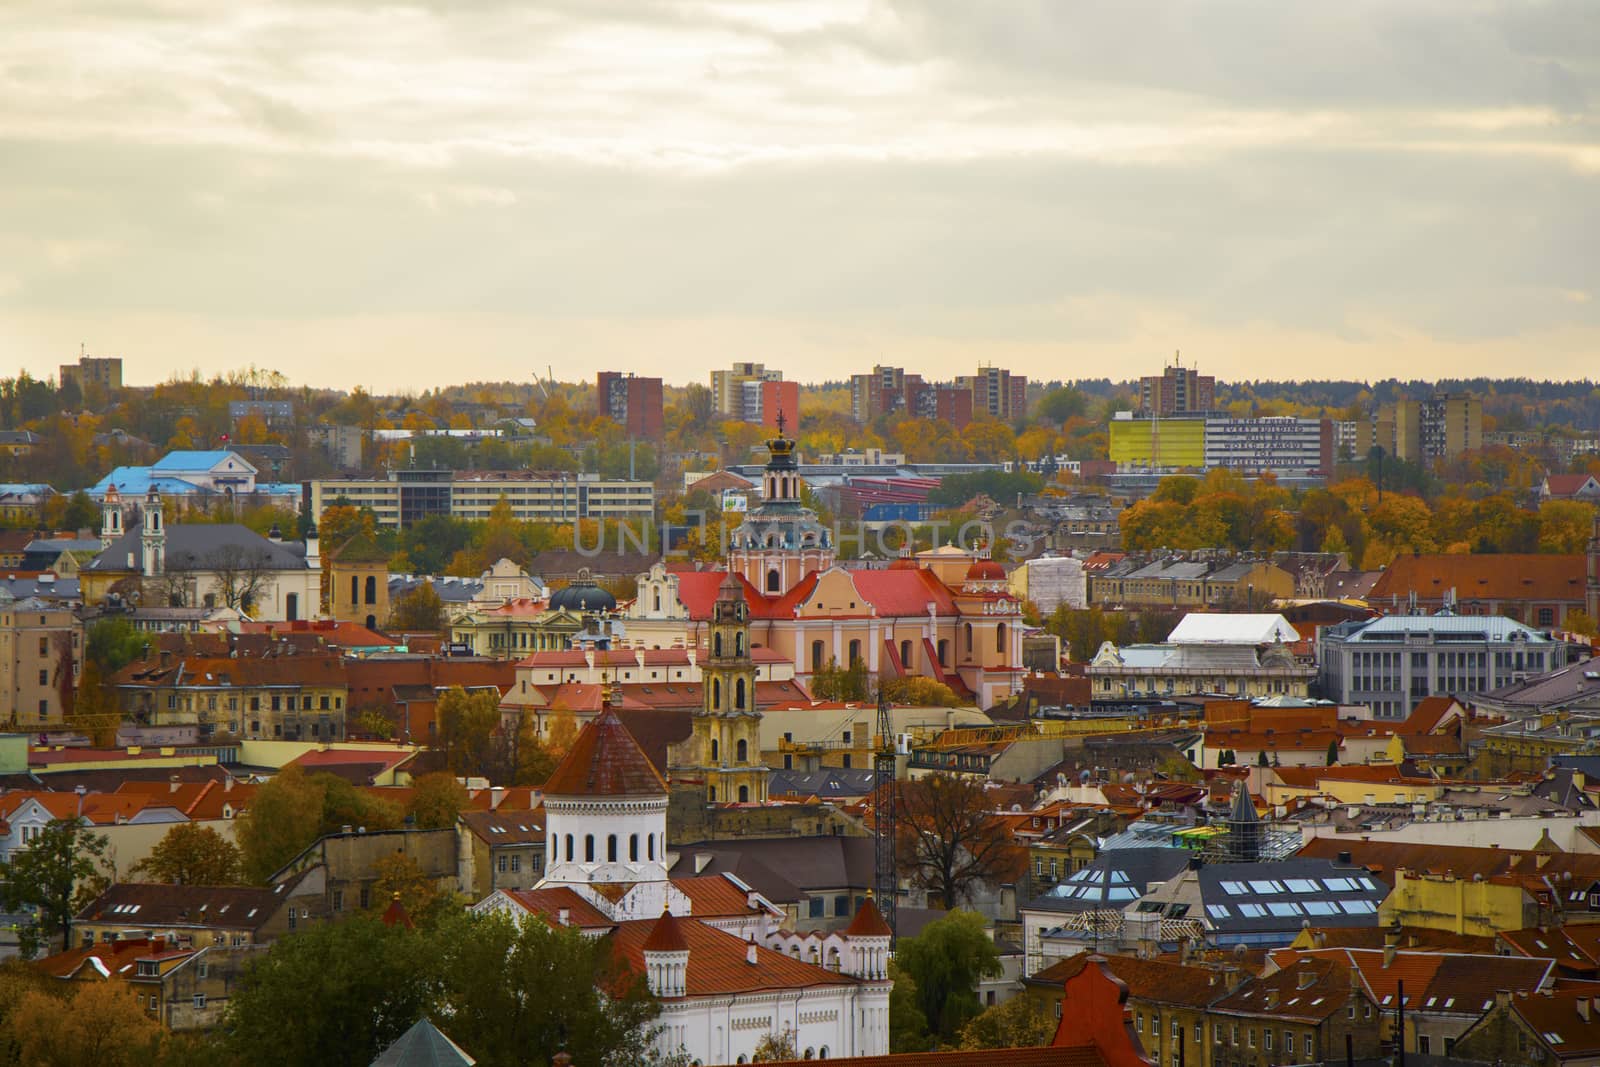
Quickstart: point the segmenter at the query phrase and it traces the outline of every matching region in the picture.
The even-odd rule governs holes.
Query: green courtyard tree
[[[150,855],[132,867],[128,873],[133,878],[165,883],[204,886],[217,886],[239,884],[241,877],[241,854],[239,848],[211,827],[194,822],[176,824],[152,850]]]
[[[103,869],[108,842],[106,836],[95,833],[75,818],[50,820],[25,848],[14,850],[10,862],[0,864],[1,895],[8,911],[17,912],[26,909],[36,914],[36,922],[19,930],[19,943],[23,956],[30,958],[59,936],[61,945],[70,947],[73,917],[82,902],[79,891],[104,878]]]
[[[970,910],[956,910],[928,925],[918,936],[900,941],[896,961],[901,972],[912,977],[918,996],[919,1006],[931,1031],[943,1045],[954,1045],[964,1025],[982,1011],[977,988],[980,979],[1001,975],[1000,953],[986,931],[983,916]]]

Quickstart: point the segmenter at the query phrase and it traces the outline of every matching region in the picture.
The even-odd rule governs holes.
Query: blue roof
[[[44,483],[0,483],[0,494],[29,494],[47,492],[53,492],[52,487]]]
[[[229,450],[176,450],[168,453],[156,462],[151,469],[158,470],[197,471],[209,470],[231,457],[245,469],[249,467],[242,458]]]
[[[124,496],[144,495],[153,486],[163,495],[195,495],[207,492],[194,484],[179,478],[153,474],[154,467],[116,467],[89,490],[90,496],[103,497],[107,490],[113,486]]]

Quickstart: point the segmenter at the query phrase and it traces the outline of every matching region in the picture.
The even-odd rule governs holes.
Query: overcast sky
[[[277,0],[5,0],[0,5],[0,370],[47,374],[79,351],[122,356],[130,383],[257,364],[312,384],[416,389],[468,380],[590,377],[596,369],[632,369],[684,383],[734,359],[762,360],[801,380],[833,379],[884,361],[947,377],[988,361],[1045,379],[1153,373],[1173,352],[1223,377],[1600,376],[1600,5],[1593,0],[1304,0],[1115,0],[428,0],[390,5]]]

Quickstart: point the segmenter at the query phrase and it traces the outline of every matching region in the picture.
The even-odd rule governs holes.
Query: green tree
[[[1326,755],[1326,765],[1331,767],[1338,763],[1339,755],[1338,738],[1330,739]]]
[[[18,930],[20,950],[29,959],[58,935],[63,946],[70,946],[73,918],[82,901],[79,891],[103,876],[108,839],[74,818],[51,820],[25,848],[14,850],[10,862],[0,863],[0,893],[8,910],[14,913],[26,908],[35,913],[37,921]]]
[[[946,1046],[954,1043],[963,1026],[982,1011],[977,989],[980,979],[997,977],[1002,973],[998,948],[988,935],[982,915],[968,910],[956,910],[928,925],[917,937],[901,940],[897,954],[899,969],[914,980],[920,1007],[932,1033]]]
[[[469,802],[469,796],[465,787],[451,774],[441,771],[420,776],[413,783],[411,794],[404,811],[418,829],[440,829],[454,826],[459,815]]]
[[[142,878],[157,882],[202,886],[237,885],[241,879],[241,854],[239,848],[212,828],[195,822],[179,823],[168,831],[147,856],[128,871],[131,878]]]
[[[87,631],[85,643],[85,659],[94,662],[102,678],[108,676],[143,654],[149,641],[147,636],[139,633],[128,619],[122,616],[106,616],[93,623]]]
[[[795,1045],[793,1030],[785,1028],[781,1033],[768,1032],[757,1045],[751,1056],[751,1062],[785,1062],[799,1059],[799,1053]]]
[[[546,1062],[564,1046],[575,1064],[630,1064],[644,1061],[650,1022],[660,1010],[639,976],[626,970],[607,940],[587,938],[575,929],[536,922],[520,923],[499,912],[483,915],[458,914],[443,924],[433,941],[441,947],[438,975],[443,993],[441,1006],[449,1019],[451,1037],[473,1053],[482,1067],[515,1067]]]
[[[356,916],[342,922],[321,925],[274,942],[269,953],[246,973],[229,1000],[224,1030],[230,1061],[252,1067],[311,1067],[326,1064],[367,1064],[436,1004],[440,967],[436,944],[402,927],[388,927],[372,916]],[[464,1038],[452,1028],[452,1034],[459,1042]]]
[[[921,1006],[920,991],[913,976],[903,970],[898,962],[891,960],[889,964],[889,976],[892,982],[889,1007],[890,1049],[892,1054],[926,1051],[931,1047],[932,1041],[927,1019]]]
[[[1013,996],[1005,1002],[986,1009],[966,1023],[960,1032],[959,1042],[962,1049],[976,1050],[1043,1046],[1051,1042],[1058,1028],[1058,1022],[1051,1017],[1040,1000],[1026,994]]]
[[[76,530],[96,527],[99,523],[100,511],[86,491],[79,489],[70,496],[61,520],[62,528],[69,530]]]
[[[257,791],[248,808],[236,821],[236,837],[241,851],[243,875],[251,884],[266,884],[272,875],[317,839],[322,823],[324,792],[321,784],[310,780],[301,767],[291,763],[284,767]]]

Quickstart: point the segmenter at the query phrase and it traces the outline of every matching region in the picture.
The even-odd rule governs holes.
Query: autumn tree
[[[917,780],[899,783],[897,842],[901,873],[948,910],[969,899],[980,886],[1010,881],[1024,870],[1023,855],[1010,841],[992,810],[982,781],[965,775],[933,774]]]
[[[469,691],[460,686],[454,686],[441,695],[437,704],[440,743],[450,770],[458,776],[487,775],[491,761],[494,737],[500,726],[499,691],[493,688]]]
[[[1012,997],[1003,1003],[987,1008],[967,1022],[959,1032],[959,1047],[965,1050],[977,1050],[1044,1046],[1051,1042],[1059,1025],[1038,998],[1024,994]]]
[[[997,947],[986,931],[984,918],[974,911],[956,910],[926,926],[916,937],[901,939],[895,958],[900,971],[912,977],[921,1009],[931,1033],[946,1045],[953,1044],[964,1025],[982,1011],[977,989],[979,980],[1001,976],[1002,970]]]
[[[423,581],[395,601],[387,625],[390,632],[420,632],[435,633],[443,631],[448,624],[444,604],[431,582]]]
[[[39,1067],[145,1067],[158,1059],[164,1028],[142,1007],[129,983],[109,980],[71,983],[72,991],[65,995],[36,990],[25,992],[5,1020],[7,1035],[20,1063]]]
[[[884,679],[880,685],[881,695],[891,703],[905,705],[927,707],[958,707],[965,703],[949,686],[934,679],[923,676],[908,676]]]
[[[218,886],[239,884],[241,880],[241,854],[239,848],[211,827],[195,822],[184,822],[176,825],[165,834],[148,856],[130,868],[129,874],[132,879],[165,883],[204,886]]]
[[[73,919],[79,907],[88,902],[79,894],[86,888],[106,881],[103,871],[109,840],[74,817],[49,821],[25,848],[12,850],[10,862],[0,862],[0,896],[9,912],[16,913],[25,909],[34,912],[36,921],[17,930],[21,954],[30,959],[58,935],[62,946],[70,946]]]
[[[373,868],[375,876],[370,893],[370,910],[380,916],[394,900],[398,900],[415,925],[432,929],[452,900],[450,894],[441,890],[437,882],[423,871],[415,859],[403,852],[395,852],[376,861]]]
[[[768,1031],[757,1044],[751,1055],[751,1062],[785,1062],[799,1059],[799,1052],[796,1047],[794,1031],[786,1028],[780,1032]]]
[[[422,775],[414,780],[411,795],[405,807],[405,813],[418,829],[440,829],[454,826],[460,813],[469,803],[468,792],[455,776],[447,772],[440,771]]]
[[[1540,552],[1575,554],[1583,552],[1592,533],[1595,510],[1593,505],[1573,500],[1549,500],[1542,504],[1538,513],[1538,543]]]

